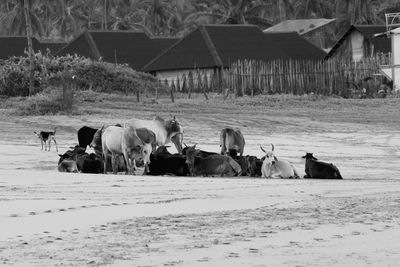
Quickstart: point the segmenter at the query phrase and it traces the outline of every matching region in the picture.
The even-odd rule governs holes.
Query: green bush
[[[85,90],[89,89],[100,92],[122,92],[128,94],[134,94],[137,92],[144,92],[165,91],[166,87],[159,82],[156,78],[148,74],[135,71],[127,65],[110,63],[99,61],[94,61],[87,58],[76,56],[69,56],[56,57],[45,54],[37,53],[35,56],[35,66],[34,77],[35,93],[40,92],[50,86],[69,86],[74,85],[74,89],[79,90]],[[29,93],[29,59],[26,57],[13,57],[7,60],[0,61],[0,95],[11,96],[27,96]]]

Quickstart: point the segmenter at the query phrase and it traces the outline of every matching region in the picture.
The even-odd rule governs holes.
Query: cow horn
[[[274,151],[274,146],[271,142],[272,152]]]
[[[188,147],[188,145],[187,144],[183,142],[183,144],[186,146],[184,147]]]
[[[198,145],[196,144],[198,143],[194,144],[193,148],[194,148]]]
[[[260,148],[265,154],[266,152],[264,148],[263,150],[263,148],[260,144]]]

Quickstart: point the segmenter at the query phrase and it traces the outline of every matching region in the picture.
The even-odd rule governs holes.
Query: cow
[[[186,163],[189,167],[189,169],[191,176],[200,176],[198,175],[207,176],[221,176],[219,177],[227,176],[229,177],[241,175],[241,166],[230,157],[223,155],[211,155],[204,158],[196,156],[199,152],[195,149],[196,145],[193,146],[188,148],[186,152]]]
[[[203,158],[213,155],[218,155],[218,153],[205,151],[203,150],[197,150],[197,152],[196,156],[202,157]],[[186,155],[186,152],[189,147],[190,146],[187,146],[184,142],[185,147],[183,148],[182,153],[184,155]]]
[[[93,139],[94,134],[95,134],[98,129],[86,126],[84,126],[80,128],[77,133],[79,146],[86,149],[90,144]]]
[[[336,166],[331,163],[321,162],[323,161],[318,161],[318,159],[313,156],[313,153],[305,153],[307,154],[301,158],[305,158],[305,171],[306,175],[303,177],[305,178],[330,179],[343,179],[339,170]]]
[[[70,172],[77,173],[78,171],[78,170],[77,166],[76,161],[69,159],[63,159],[58,165],[58,171],[61,172]]]
[[[189,175],[189,169],[186,163],[186,157],[180,154],[172,154],[168,151],[166,146],[159,146],[155,152],[150,155],[150,163],[148,166],[149,171],[148,174],[151,175],[165,175],[170,174],[178,176],[185,176]]]
[[[265,158],[263,162],[261,170],[263,179],[264,178],[299,178],[299,176],[296,170],[292,164],[291,164],[286,160],[278,160],[278,158],[274,155],[273,150],[274,152],[274,146],[275,145],[271,144],[272,148],[272,150],[267,152],[264,148],[260,146],[261,150],[265,153]]]
[[[262,175],[261,170],[264,159],[259,159],[255,156],[251,156],[247,155],[246,158],[248,162],[248,175],[252,177],[261,177]]]
[[[243,154],[244,147],[245,145],[245,141],[243,136],[240,130],[235,130],[231,128],[225,128],[221,130],[220,136],[220,140],[221,154],[224,155],[229,154],[232,158],[236,159],[237,154],[238,152],[241,157]]]
[[[69,150],[68,150],[63,154],[57,154],[59,155],[59,159],[58,164],[62,162],[65,159],[71,159],[76,161],[76,159],[77,155],[81,155],[86,153],[85,152],[86,149],[81,147],[78,145],[77,145]]]
[[[183,129],[178,120],[174,117],[169,120],[165,120],[157,115],[154,119],[150,120],[143,120],[134,118],[126,121],[124,124],[124,128],[129,126],[135,129],[141,128],[145,128],[151,130],[155,134],[157,146],[163,146],[171,142],[174,144],[178,152],[182,154],[182,149]]]
[[[98,142],[101,136],[102,149],[103,153],[103,159],[107,159],[109,153],[112,158],[111,164],[113,169],[113,173],[117,174],[116,163],[116,155],[123,155],[124,157],[127,168],[127,173],[132,173],[133,175],[136,168],[135,163],[136,160],[143,160],[145,165],[150,162],[150,154],[152,150],[151,144],[145,144],[138,136],[135,129],[131,127],[124,128],[115,126],[110,126],[106,128],[103,126],[96,132],[91,144],[91,146],[95,146]],[[104,173],[107,173],[107,160],[104,160]]]
[[[103,166],[101,158],[97,155],[93,153],[90,154],[86,153],[78,156],[76,160],[77,166],[79,171],[83,173],[103,173]]]

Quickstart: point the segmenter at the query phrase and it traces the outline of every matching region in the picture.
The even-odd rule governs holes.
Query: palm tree
[[[331,18],[334,8],[334,4],[330,1],[312,0],[308,0],[306,1],[300,1],[296,3],[296,17],[305,19],[308,18]]]
[[[13,0],[8,7],[10,8],[10,12],[9,12],[1,18],[0,23],[4,27],[2,34],[13,35],[26,35],[26,17],[24,14],[24,10],[25,0]],[[34,11],[39,3],[34,0],[28,0],[27,7],[28,16],[30,19],[32,34],[40,36],[44,35],[43,34],[43,28],[40,20]]]
[[[381,3],[379,0],[336,0],[336,16],[338,19],[337,23],[340,25],[359,24],[378,24],[383,23],[383,18],[380,18],[378,14]]]
[[[147,28],[151,30],[152,34],[156,36],[165,34],[167,30],[168,25],[168,21],[174,14],[174,10],[171,6],[168,0],[145,0],[141,3],[142,9],[146,11],[146,15],[144,20],[144,24],[145,24]]]
[[[29,59],[30,63],[29,72],[29,95],[32,95],[34,91],[34,56],[32,42],[32,31],[31,26],[30,9],[28,0],[24,0],[23,2],[24,12],[24,16],[26,24],[26,34],[28,43]]]

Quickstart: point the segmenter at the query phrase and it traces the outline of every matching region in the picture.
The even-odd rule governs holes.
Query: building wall
[[[177,82],[178,76],[180,80],[180,84],[182,87],[182,78],[184,74],[187,78],[190,72],[192,72],[194,76],[194,82],[197,82],[197,74],[195,70],[191,69],[186,69],[182,70],[177,70],[159,71],[155,72],[155,76],[161,81],[164,82],[166,79],[169,85],[171,85],[173,81],[176,87]],[[202,75],[203,78],[205,72],[206,76],[207,74],[208,81],[212,80],[210,79],[214,73],[214,69],[213,68],[209,68],[207,69],[201,69],[200,71]]]

